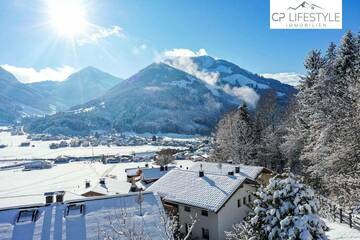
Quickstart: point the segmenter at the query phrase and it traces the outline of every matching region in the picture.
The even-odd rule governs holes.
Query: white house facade
[[[146,190],[151,191],[159,194],[168,213],[177,215],[181,226],[180,231],[186,236],[188,227],[197,219],[191,232],[192,239],[207,239],[212,240],[225,239],[225,231],[230,231],[235,223],[240,223],[247,215],[249,210],[249,204],[253,199],[252,195],[256,188],[257,183],[254,178],[262,172],[261,168],[247,166],[246,173],[239,171],[235,174],[235,165],[228,165],[221,169],[221,173],[216,173],[216,163],[201,163],[198,167],[196,166],[189,170],[174,169],[161,178]],[[213,168],[213,171],[208,170]]]

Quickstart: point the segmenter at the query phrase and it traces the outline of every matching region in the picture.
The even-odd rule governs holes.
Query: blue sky
[[[86,37],[77,37],[75,41],[60,35],[49,22],[49,8],[46,0],[0,0],[0,42],[1,46],[0,57],[0,64],[20,68],[31,75],[43,71],[43,78],[51,75],[53,69],[67,73],[90,65],[120,77],[128,77],[157,59],[162,52],[176,48],[183,48],[197,51],[203,47],[209,55],[231,61],[246,69],[256,73],[303,72],[303,59],[312,48],[325,48],[330,41],[338,41],[346,30],[350,29],[356,32],[360,30],[360,2],[356,0],[343,0],[343,30],[269,30],[269,0],[199,0],[195,1],[185,0],[180,1],[162,0],[124,1],[118,0],[81,1],[86,16],[86,20],[97,27]]]

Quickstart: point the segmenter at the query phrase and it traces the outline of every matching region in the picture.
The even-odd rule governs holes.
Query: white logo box
[[[270,0],[270,29],[342,29],[342,0]]]

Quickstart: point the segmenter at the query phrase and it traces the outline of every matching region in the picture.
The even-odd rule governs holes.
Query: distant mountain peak
[[[104,72],[99,69],[92,66],[88,66],[86,67],[85,67],[81,69],[77,72],[74,73],[69,76],[70,77],[71,75],[78,74],[86,74],[84,73],[88,74],[86,73],[100,74],[98,73],[102,74],[100,73],[108,74]]]

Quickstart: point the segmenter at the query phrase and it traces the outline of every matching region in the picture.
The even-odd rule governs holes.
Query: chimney
[[[56,202],[58,203],[62,203],[64,201],[64,197],[65,193],[64,191],[59,191],[55,193],[56,195]]]
[[[240,167],[238,166],[236,167],[235,168],[235,173],[240,173]]]
[[[45,202],[46,204],[50,204],[53,203],[54,199],[54,195],[53,197],[54,193],[52,192],[48,192],[44,193],[45,198]]]
[[[86,180],[85,183],[85,188],[89,188],[91,185],[89,180]]]
[[[200,164],[199,177],[203,177],[204,175],[204,171],[202,169],[202,164]]]
[[[234,174],[234,172],[233,171],[229,171],[228,174],[229,176],[233,176]]]
[[[105,185],[105,178],[100,178],[99,183]]]

